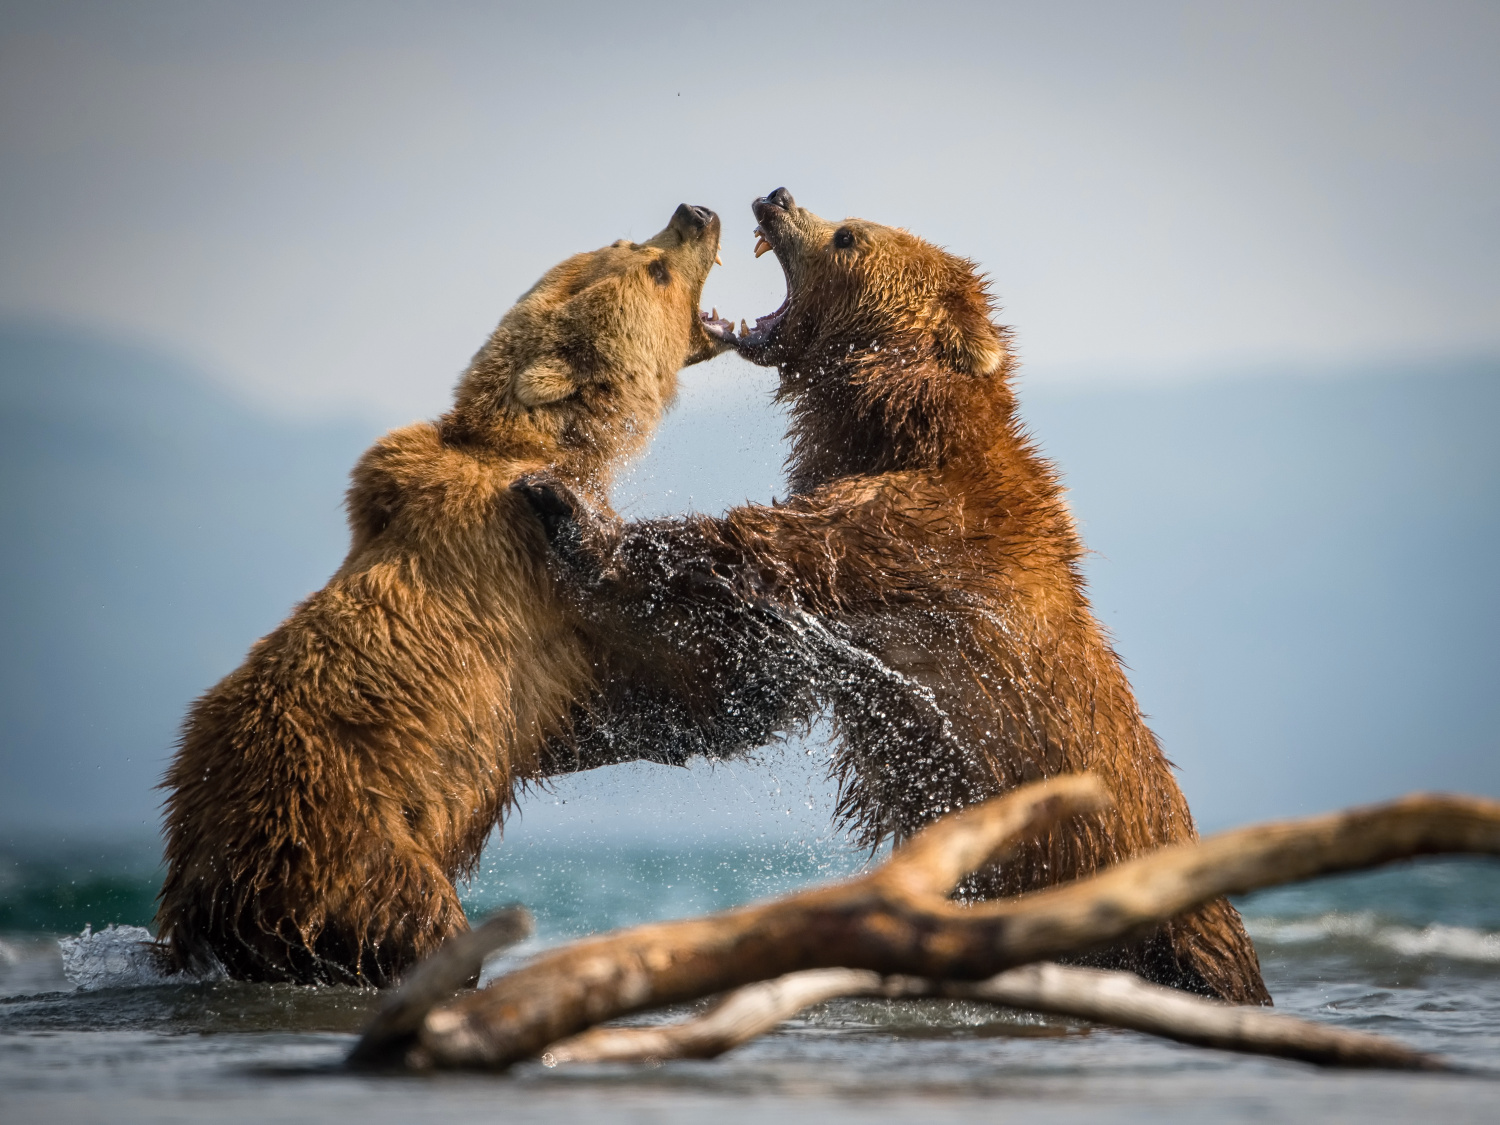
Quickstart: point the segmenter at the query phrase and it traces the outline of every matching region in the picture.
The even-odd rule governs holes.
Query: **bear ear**
[[[579,382],[565,363],[553,356],[532,363],[516,374],[514,381],[515,398],[525,407],[536,407],[559,401],[572,395],[578,388]]]
[[[1005,360],[1007,352],[1001,333],[989,320],[987,307],[977,307],[966,293],[941,303],[932,326],[940,352],[960,371],[975,376],[986,376],[994,373]]]
[[[527,408],[547,405],[569,398],[585,385],[596,381],[611,369],[610,344],[629,331],[629,326],[621,326],[622,295],[619,277],[606,277],[586,287],[549,312],[545,328],[546,343],[542,355],[515,373],[512,385],[515,400]]]

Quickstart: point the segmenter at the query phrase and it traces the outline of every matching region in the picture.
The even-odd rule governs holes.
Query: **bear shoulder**
[[[495,464],[470,450],[445,443],[436,427],[428,423],[419,423],[388,432],[366,451],[352,470],[346,502],[354,551],[386,530],[399,517],[427,526],[442,525],[456,530],[477,518],[483,521],[496,496],[520,470],[517,466]]]

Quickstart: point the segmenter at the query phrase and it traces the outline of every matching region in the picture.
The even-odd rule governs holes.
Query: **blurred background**
[[[980,263],[1018,336],[1023,409],[1039,443],[1061,464],[1089,546],[1092,593],[1205,829],[1430,789],[1500,794],[1500,440],[1500,7],[1488,2],[760,5],[2,2],[0,24],[0,845],[154,861],[159,780],[184,709],[339,564],[345,544],[340,499],[352,461],[383,430],[443,411],[460,370],[508,305],[564,255],[658,230],[681,200],[713,206],[725,217],[724,268],[711,276],[704,303],[752,320],[781,301],[780,269],[752,258],[750,199],[784,183],[812,210],[903,225]],[[505,848],[745,840],[828,851],[832,800],[817,736],[726,767],[622,767],[527,795]],[[681,402],[616,496],[628,514],[704,511],[782,494],[781,418],[769,401],[775,376],[729,355],[685,373]]]

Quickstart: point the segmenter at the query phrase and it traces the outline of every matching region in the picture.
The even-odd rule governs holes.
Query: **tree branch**
[[[1231,1005],[1148,983],[1133,974],[1062,966],[1044,962],[1013,969],[981,982],[920,982],[920,986],[950,998],[985,1001],[1028,1010],[1083,1019],[1204,1047],[1299,1060],[1324,1066],[1424,1070],[1449,1070],[1447,1062],[1382,1036],[1339,1029],[1251,1006]]]
[[[813,1004],[844,997],[881,996],[888,998],[939,997],[991,1003],[1129,1029],[1197,1046],[1298,1060],[1324,1066],[1422,1070],[1449,1070],[1445,1061],[1381,1036],[1342,1030],[1253,1007],[1229,1005],[1147,983],[1133,974],[1038,963],[1011,970],[979,982],[939,981],[900,976],[884,977],[865,970],[821,969],[795,973],[738,989],[699,1017],[679,1023],[652,1027],[595,1028],[552,1045],[540,1058],[546,1066],[590,1062],[638,1062],[683,1058],[710,1059],[765,1033]]]
[[[885,979],[875,972],[833,968],[804,971],[749,985],[732,992],[703,1015],[681,1023],[648,1027],[596,1028],[556,1043],[540,1056],[546,1066],[583,1062],[664,1060],[674,1058],[710,1059],[761,1035],[810,1006],[836,997],[885,995]]]
[[[633,1011],[687,1001],[808,967],[840,967],[841,958],[818,963],[818,949],[826,939],[839,948],[882,921],[868,913],[886,903],[939,902],[965,873],[948,860],[946,840],[977,866],[1003,859],[1016,844],[1067,817],[1105,807],[1110,799],[1102,784],[1089,775],[1074,775],[1030,785],[935,823],[873,872],[856,879],[705,918],[644,926],[579,942],[544,955],[481,991],[486,1003],[471,1012],[461,998],[428,1012],[404,1055],[407,1066],[507,1066],[583,1029]],[[390,1053],[403,1045],[391,1038]]]
[[[965,908],[944,898],[966,871],[998,859],[1010,844],[1061,819],[1101,807],[1105,794],[1091,777],[1072,776],[1028,786],[932,825],[880,868],[860,878],[708,917],[640,927],[586,940],[548,953],[509,975],[428,1012],[412,1037],[398,1044],[410,1066],[504,1067],[595,1025],[635,1011],[689,1001],[810,968],[845,968],[942,980],[982,980],[1022,964],[1085,952],[1132,936],[1218,896],[1339,871],[1366,868],[1413,855],[1464,852],[1500,854],[1500,802],[1460,797],[1423,796],[1316,818],[1248,828],[1141,856],[1086,880],[1013,899]]]
[[[451,938],[411,972],[368,1025],[347,1061],[361,1067],[388,1061],[394,1045],[404,1043],[416,1031],[429,1011],[478,979],[485,958],[530,936],[535,926],[531,913],[521,905],[510,905],[491,913],[480,926]]]

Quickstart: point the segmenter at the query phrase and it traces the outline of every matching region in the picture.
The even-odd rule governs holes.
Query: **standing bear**
[[[375,444],[354,468],[347,503],[351,540],[348,556],[330,581],[252,648],[244,664],[192,705],[166,779],[166,875],[155,922],[168,959],[178,968],[221,967],[246,980],[387,985],[466,924],[453,879],[471,869],[520,782],[604,762],[575,754],[548,758],[548,743],[566,744],[575,705],[599,689],[590,627],[554,592],[546,542],[528,506],[508,487],[519,474],[545,467],[594,503],[605,507],[612,468],[644,446],[675,394],[678,370],[724,350],[697,306],[717,254],[721,222],[709,209],[682,205],[662,232],[639,245],[626,241],[570,258],[547,273],[505,316],[460,380],[454,407],[437,421],[393,431]]]
[[[572,574],[579,603],[616,646],[677,647],[686,697],[728,693],[721,734],[733,745],[745,732],[787,726],[808,703],[830,705],[838,735],[839,813],[869,845],[908,837],[934,818],[1034,779],[1087,770],[1099,775],[1115,794],[1115,809],[1060,826],[962,889],[967,896],[1013,895],[1078,878],[1144,851],[1197,837],[1192,816],[1103,629],[1091,613],[1079,564],[1084,551],[1056,472],[1025,437],[1011,384],[1014,360],[976,267],[902,230],[860,220],[824,221],[780,189],[754,202],[758,254],[774,251],[786,275],[787,297],[779,309],[736,334],[721,321],[707,328],[753,362],[780,368],[779,398],[790,406],[789,500],[734,509],[723,517],[619,524],[594,517],[556,481],[519,481]],[[1234,908],[1222,898],[1133,943],[1092,956],[1093,964],[1131,969],[1154,981],[1231,1001],[1269,1003],[1254,949]],[[607,713],[623,710],[619,696],[642,691],[620,682],[596,704]],[[879,675],[859,673],[850,654],[865,654]],[[738,685],[781,681],[782,689],[745,693]]]

